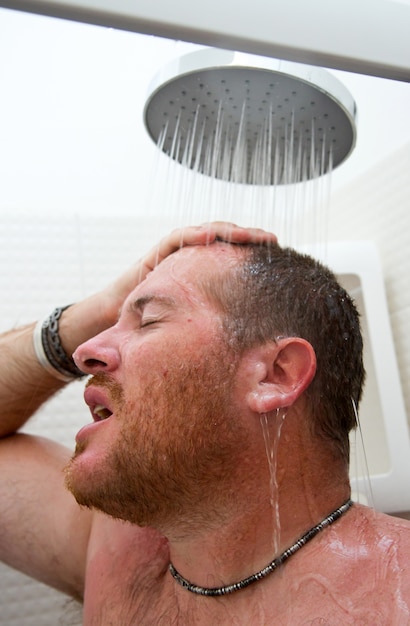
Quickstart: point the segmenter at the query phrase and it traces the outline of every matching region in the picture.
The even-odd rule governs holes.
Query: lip
[[[97,407],[103,407],[109,411],[112,415],[113,412],[109,397],[101,387],[95,387],[91,386],[87,387],[84,393],[84,399],[90,410],[94,422],[98,422],[105,421],[96,412]]]
[[[80,429],[75,436],[75,440],[76,444],[84,443],[86,442],[88,443],[92,434],[99,431],[99,430],[104,428],[109,420],[103,420],[101,421],[94,421],[87,424]]]
[[[84,443],[89,440],[93,433],[105,428],[109,422],[112,415],[112,406],[108,397],[103,388],[91,386],[87,387],[84,393],[84,399],[90,410],[93,421],[87,424],[80,429],[76,435],[75,440],[77,444]],[[100,407],[103,406],[111,412],[111,416],[103,419],[96,412],[96,408]]]

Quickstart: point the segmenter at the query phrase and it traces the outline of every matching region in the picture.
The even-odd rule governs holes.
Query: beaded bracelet
[[[34,348],[37,358],[41,365],[54,377],[62,381],[67,382],[86,376],[75,364],[72,358],[67,355],[62,346],[59,335],[59,320],[62,314],[69,306],[56,308],[44,321],[39,321],[34,330],[33,337]]]

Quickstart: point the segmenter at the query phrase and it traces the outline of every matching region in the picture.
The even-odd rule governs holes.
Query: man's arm
[[[57,379],[38,362],[33,343],[34,324],[6,333],[0,337],[0,472],[0,559],[34,577],[74,596],[81,597],[84,583],[87,546],[93,518],[92,512],[79,507],[70,493],[65,489],[63,470],[72,453],[56,443],[40,438],[16,433],[39,407],[63,387],[65,383]],[[132,289],[164,258],[184,245],[203,245],[219,238],[236,243],[276,241],[273,236],[259,230],[248,230],[221,223],[215,223],[206,226],[175,231],[132,268],[104,290],[66,309],[60,319],[59,332],[61,343],[67,355],[71,355],[78,345],[114,324],[117,320],[122,303]]]
[[[34,324],[0,335],[0,456],[0,560],[17,569],[78,599],[82,598],[88,540],[92,521],[92,512],[81,508],[64,486],[64,469],[71,455],[71,451],[53,441],[16,433],[42,404],[66,385],[50,374],[38,361],[34,350],[33,337]],[[94,298],[72,306],[63,313],[65,332],[74,345],[95,331],[95,326],[89,325],[90,317],[84,318],[87,306]],[[93,310],[92,318],[96,324],[109,322],[98,322],[98,317]]]

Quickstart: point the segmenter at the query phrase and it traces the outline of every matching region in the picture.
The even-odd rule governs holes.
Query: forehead
[[[238,257],[235,253],[234,246],[218,242],[218,243],[205,246],[187,246],[172,254],[161,262],[146,278],[137,288],[138,295],[146,291],[160,291],[177,296],[184,296],[190,298],[206,300],[203,285],[238,263]]]

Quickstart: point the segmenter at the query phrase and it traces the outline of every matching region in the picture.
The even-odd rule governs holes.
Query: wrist
[[[114,314],[107,305],[107,299],[102,291],[72,305],[63,312],[59,321],[59,334],[62,346],[66,353],[71,356],[80,345],[115,324],[118,318],[118,310]]]
[[[67,354],[61,342],[59,331],[59,321],[64,311],[70,307],[66,306],[61,308],[56,308],[45,320],[38,322],[33,331],[33,343],[36,356],[39,362],[46,371],[55,378],[64,382],[69,382],[75,379],[82,378],[85,374],[79,370],[72,359],[71,354]]]

